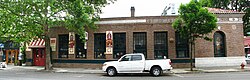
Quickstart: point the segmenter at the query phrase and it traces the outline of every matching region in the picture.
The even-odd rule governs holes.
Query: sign
[[[112,54],[113,52],[113,36],[112,31],[106,31],[106,54]]]
[[[74,54],[75,50],[75,33],[73,32],[69,32],[69,54]]]
[[[0,43],[0,48],[4,48],[4,44]]]
[[[56,38],[50,38],[50,44],[52,51],[56,51]]]

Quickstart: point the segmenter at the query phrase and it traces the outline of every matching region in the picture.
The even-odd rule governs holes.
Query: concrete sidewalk
[[[175,69],[175,68],[172,70],[171,71],[172,74],[184,74],[201,73],[215,73],[232,72],[241,72],[250,71],[250,64],[249,64],[245,66],[242,70],[240,66],[236,66],[220,67],[206,67],[196,68],[192,69],[195,71],[190,71],[190,68],[181,68]],[[104,72],[100,69],[99,68],[95,69],[78,68],[53,68],[55,69],[51,71],[57,73],[74,73],[91,74],[105,74],[105,72]],[[8,67],[6,68],[0,68],[0,70],[13,70],[30,71],[44,71],[44,67],[36,66],[20,66],[8,65]]]

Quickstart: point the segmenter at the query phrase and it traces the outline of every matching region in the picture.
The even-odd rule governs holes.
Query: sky
[[[170,3],[174,3],[176,8],[182,3],[184,4],[189,2],[191,0],[117,0],[112,4],[105,6],[107,7],[102,8],[102,12],[104,13],[100,14],[100,17],[103,18],[120,17],[130,17],[131,15],[130,10],[131,6],[134,6],[135,8],[135,16],[159,16],[161,15],[163,11],[166,6],[169,6]],[[178,10],[179,9],[174,10],[177,12]]]

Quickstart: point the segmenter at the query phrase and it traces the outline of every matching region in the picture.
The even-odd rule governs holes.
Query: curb
[[[250,70],[242,70],[228,71],[208,71],[203,70],[199,71],[195,71],[191,72],[193,71],[185,72],[173,72],[173,74],[192,74],[205,73],[222,73],[235,72],[250,72]]]

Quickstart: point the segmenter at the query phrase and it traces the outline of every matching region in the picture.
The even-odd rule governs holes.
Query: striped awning
[[[45,43],[44,39],[39,39],[41,38],[34,40],[29,44],[29,48],[45,48]]]

